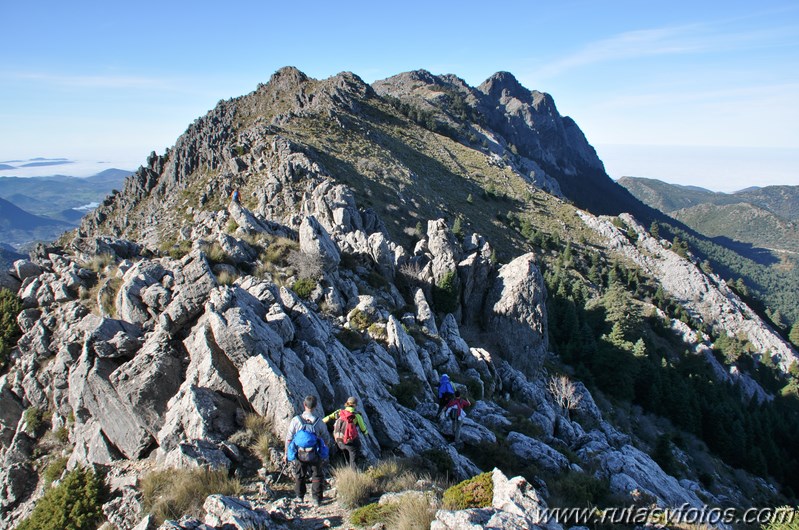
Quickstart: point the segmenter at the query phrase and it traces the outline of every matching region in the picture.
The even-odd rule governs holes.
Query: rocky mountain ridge
[[[744,305],[734,293],[650,235],[630,216],[619,216],[630,232],[559,199],[585,171],[589,189],[603,167],[574,123],[559,116],[549,96],[528,91],[506,74],[498,74],[475,90],[453,77],[414,72],[368,86],[351,73],[317,82],[288,67],[248,96],[224,102],[195,122],[164,156],[152,155],[119,192],[106,200],[61,247],[40,247],[29,260],[17,261],[2,283],[17,292],[24,307],[17,320],[21,333],[8,370],[0,379],[1,529],[29,515],[45,486],[33,458],[45,437],[28,429],[28,410],[48,411],[50,432],[64,432],[67,467],[96,466],[113,478],[105,516],[119,528],[144,528],[150,520],[141,504],[139,463],[152,468],[208,466],[243,475],[246,449],[233,442],[248,413],[264,417],[279,438],[307,394],[318,395],[325,414],[352,395],[359,398],[370,434],[363,447],[367,460],[443,452],[458,479],[478,474],[475,451],[500,444],[539,471],[528,483],[513,478],[515,503],[495,499],[493,513],[438,511],[436,528],[455,528],[465,520],[484,526],[494,517],[508,527],[547,523],[523,517],[531,498],[548,497],[546,477],[569,473],[596,477],[625,502],[651,502],[663,506],[741,503],[778,494],[775,484],[749,476],[745,487],[718,461],[711,488],[689,469],[680,479],[668,474],[647,452],[647,444],[609,421],[607,408],[579,381],[574,388],[582,398],[575,410],[563,410],[548,387],[548,376],[560,369],[550,343],[546,285],[542,272],[549,253],[526,251],[514,229],[497,219],[496,210],[511,224],[517,203],[555,219],[546,234],[570,233],[581,249],[596,248],[636,264],[702,322],[733,335],[744,335],[787,372],[797,353]],[[463,425],[464,452],[447,442],[447,425],[436,418],[435,384],[442,373],[449,373],[477,401]],[[769,391],[709,356],[708,338],[661,313],[656,317],[682,333],[698,354],[714,363],[720,379],[742,383],[748,395],[769,401]],[[464,104],[487,120],[455,129],[453,103],[431,89],[442,85],[462,95]],[[512,405],[523,408],[530,430],[513,423]],[[401,105],[421,97],[431,106],[421,112]],[[207,508],[206,524],[222,525],[217,508]],[[473,215],[456,231],[453,221],[469,210]],[[280,462],[280,448],[275,448],[267,468]],[[228,200],[233,189],[241,191],[241,203]],[[397,391],[409,382],[414,390],[408,395]],[[280,524],[270,515],[263,526]],[[227,502],[209,497],[208,506]],[[498,247],[508,258],[497,262]],[[120,511],[120,499],[133,508]],[[509,481],[495,473],[495,484]]]
[[[799,248],[795,235],[799,209],[799,186],[773,186],[744,190],[729,194],[677,186],[650,179],[623,177],[618,182],[645,203],[666,213],[705,235],[712,238],[724,237],[732,240],[779,251],[797,252]]]

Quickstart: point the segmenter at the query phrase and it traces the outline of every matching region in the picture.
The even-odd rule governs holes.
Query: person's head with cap
[[[356,407],[358,402],[357,403],[357,398],[353,396],[349,396],[345,404],[345,406],[350,407]]]
[[[441,375],[441,381],[448,381],[449,379],[448,374],[445,373]]]

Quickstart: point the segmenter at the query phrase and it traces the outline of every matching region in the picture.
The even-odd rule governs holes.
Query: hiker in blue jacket
[[[437,413],[437,417],[440,417],[442,412],[454,395],[454,389],[449,379],[448,374],[442,374],[438,386],[438,393],[439,405]]]
[[[306,491],[306,478],[311,477],[311,491],[315,506],[321,505],[323,498],[324,483],[323,466],[329,455],[328,445],[330,441],[328,431],[321,419],[313,413],[317,405],[317,397],[310,395],[304,399],[304,410],[302,414],[295,417],[291,420],[285,441],[285,460],[293,464],[292,470],[295,481],[295,497],[297,501],[303,502]]]

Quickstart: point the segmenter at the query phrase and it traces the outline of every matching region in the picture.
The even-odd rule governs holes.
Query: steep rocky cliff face
[[[9,528],[31,511],[44,486],[37,461],[47,435],[30,428],[30,410],[47,411],[46,426],[59,436],[68,467],[97,466],[108,472],[111,497],[105,515],[120,529],[147,523],[142,509],[122,511],[119,504],[138,505],[141,469],[207,466],[246,476],[245,448],[235,443],[248,413],[263,417],[280,438],[308,393],[319,397],[321,414],[337,409],[350,395],[358,397],[370,435],[363,444],[366,460],[442,453],[459,479],[478,474],[481,449],[502,443],[514,457],[541,471],[535,486],[497,474],[493,512],[439,513],[437,528],[456,528],[460,521],[525,525],[542,523],[525,513],[548,490],[545,478],[571,473],[600,479],[623,502],[646,500],[664,506],[735,502],[776,492],[764,479],[751,479],[749,492],[719,473],[711,490],[691,470],[678,479],[666,473],[647,452],[651,448],[609,421],[600,400],[578,382],[579,406],[564,410],[548,387],[550,375],[561,369],[549,343],[547,293],[542,273],[547,252],[529,252],[515,229],[499,222],[517,212],[549,218],[551,233],[573,234],[582,246],[630,259],[700,318],[733,334],[744,333],[786,367],[797,354],[723,286],[646,234],[631,216],[622,219],[641,236],[633,244],[609,221],[563,203],[562,175],[595,179],[603,166],[573,121],[559,117],[550,96],[525,90],[508,74],[498,74],[475,90],[456,78],[413,72],[369,86],[350,73],[317,82],[288,67],[250,95],[224,102],[193,124],[165,155],[154,155],[60,247],[39,248],[30,260],[17,262],[8,277],[25,305],[17,320],[22,334],[7,372],[0,378],[0,528]],[[381,95],[428,101],[434,128],[456,121],[437,86],[459,93],[464,105],[486,118],[444,135],[420,126]],[[436,417],[436,382],[445,372],[476,401],[462,428],[463,451],[449,443],[449,425]],[[220,521],[216,507],[228,501],[209,497],[206,522]],[[768,400],[768,392],[748,381],[752,394]],[[232,190],[240,190],[241,202],[229,201]],[[514,419],[521,408],[527,430]],[[524,155],[507,154],[511,143]],[[720,365],[720,377],[733,377]],[[472,142],[470,132],[487,140]]]

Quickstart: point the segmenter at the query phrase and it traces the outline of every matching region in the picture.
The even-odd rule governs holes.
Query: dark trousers
[[[309,478],[311,482],[311,491],[313,498],[321,501],[323,497],[324,484],[323,467],[323,460],[316,463],[308,463],[297,461],[294,461],[293,473],[295,481],[295,494],[296,498],[301,499],[306,495],[306,483]]]
[[[357,459],[358,459],[360,451],[360,439],[357,439],[348,444],[345,444],[341,442],[337,442],[337,447],[341,450],[345,460],[348,465],[352,468],[356,468]]]

